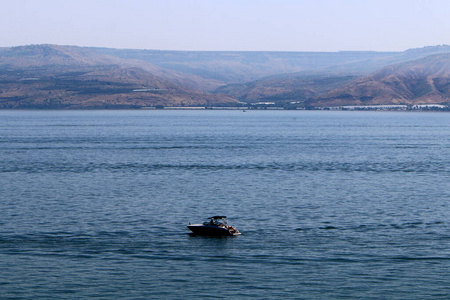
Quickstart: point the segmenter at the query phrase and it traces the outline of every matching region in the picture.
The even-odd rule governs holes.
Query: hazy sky
[[[450,0],[1,0],[0,19],[1,33],[0,46],[11,46],[46,43],[68,45],[171,50],[229,50],[314,51],[365,50],[398,51],[430,45],[450,44]]]

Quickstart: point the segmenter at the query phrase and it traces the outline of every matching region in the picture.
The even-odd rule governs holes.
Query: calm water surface
[[[281,111],[37,111],[0,111],[0,299],[7,299],[247,299],[450,299],[450,115],[445,113],[416,113]],[[227,215],[243,234],[237,237],[225,238],[190,237],[185,225],[216,214]]]

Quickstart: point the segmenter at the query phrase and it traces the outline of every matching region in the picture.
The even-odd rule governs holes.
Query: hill
[[[30,45],[0,49],[0,108],[141,108],[159,106],[205,106],[238,105],[240,100],[249,103],[264,101],[275,102],[279,105],[288,106],[295,101],[296,106],[415,103],[448,102],[448,57],[450,46],[437,46],[412,49],[401,52],[346,51],[340,52],[207,52],[118,49],[49,45]]]
[[[316,96],[342,86],[350,82],[359,76],[350,73],[346,74],[318,72],[305,72],[301,74],[291,74],[280,76],[275,76],[255,81],[242,84],[234,84],[228,85],[218,88],[215,92],[229,95],[242,101],[249,102],[267,101],[279,103],[290,102],[303,102]]]
[[[359,78],[343,87],[321,95],[310,101],[310,104],[320,106],[349,105],[397,104],[445,103],[450,101],[450,53],[427,56],[424,58],[385,67],[370,75]]]
[[[345,86],[354,80],[370,74],[384,67],[391,65],[414,60],[436,54],[445,53],[450,53],[450,46],[434,46],[407,50],[402,52],[386,53],[378,53],[372,57],[365,57],[361,55],[355,56],[351,56],[352,52],[348,52],[349,57],[353,57],[353,61],[338,60],[331,64],[326,65],[325,63],[315,65],[315,68],[288,74],[279,74],[240,84],[230,84],[217,88],[215,92],[229,95],[245,102],[272,101],[280,103],[287,102],[304,102],[320,95]],[[313,64],[308,65],[311,68]]]
[[[203,90],[212,91],[221,85],[232,84],[241,84],[271,76],[290,73],[307,72],[335,67],[337,66],[369,61],[397,55],[397,52],[354,51],[330,52],[277,52],[251,51],[247,52],[213,51],[172,51],[92,48],[96,52],[120,58],[131,59],[148,62],[162,68],[207,79],[215,79],[219,86],[204,87]]]
[[[137,108],[161,105],[181,106],[186,105],[211,105],[225,103],[236,103],[237,101],[231,97],[223,95],[211,95],[178,83],[188,81],[188,77],[162,69],[149,63],[122,59],[100,54],[88,48],[50,45],[32,45],[0,49],[0,108]]]

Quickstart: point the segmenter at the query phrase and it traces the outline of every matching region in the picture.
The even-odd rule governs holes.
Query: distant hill
[[[429,56],[419,59],[403,63],[387,66],[368,76],[361,77],[342,87],[321,95],[310,101],[312,105],[324,106],[337,105],[405,104],[438,103],[446,103],[450,101],[450,53]]]
[[[351,81],[374,72],[381,68],[391,65],[409,61],[440,53],[450,53],[450,46],[437,46],[406,50],[402,52],[378,53],[372,57],[354,56],[352,61],[334,61],[333,65],[329,64],[323,67],[326,64],[317,65],[312,69],[308,69],[304,71],[287,74],[279,74],[240,84],[230,84],[217,88],[214,92],[226,94],[246,102],[264,101],[287,102],[297,101],[302,102],[309,100],[334,89],[342,88]],[[349,57],[353,52],[349,52]],[[314,66],[311,63],[309,67]]]
[[[92,48],[95,51],[115,57],[145,61],[166,69],[217,81],[223,85],[230,84],[240,84],[270,76],[283,74],[318,70],[343,65],[384,58],[397,55],[397,52],[352,51],[332,52],[293,52],[235,51],[172,51]],[[204,89],[211,91],[211,86]]]
[[[410,49],[400,52],[392,52],[382,56],[375,57],[365,60],[361,60],[353,62],[340,64],[322,70],[322,71],[337,73],[335,72],[346,73],[350,73],[363,75],[367,75],[376,71],[386,66],[400,63],[414,60],[428,56],[438,54],[450,53],[450,45],[440,45],[438,46],[426,46],[428,47]]]
[[[30,45],[0,49],[0,108],[139,108],[161,106],[205,106],[240,105],[239,101],[250,103],[265,101],[276,102],[278,106],[294,103],[298,106],[340,104],[380,104],[448,102],[448,55],[450,46],[437,46],[412,49],[401,52],[346,51],[340,52],[281,52],[171,51],[118,49],[49,45]]]
[[[87,48],[50,45],[33,45],[0,49],[0,108],[137,108],[160,105],[180,106],[187,105],[210,105],[224,103],[237,103],[234,98],[223,95],[211,95],[177,83],[187,81],[183,76],[160,68],[149,63],[126,60],[100,54]]]
[[[287,102],[303,102],[318,95],[332,90],[336,88],[341,87],[359,77],[353,73],[346,74],[318,72],[305,72],[301,74],[291,74],[280,76],[275,76],[255,81],[242,84],[231,84],[218,88],[215,92],[229,95],[242,101],[249,102],[267,101],[280,103]]]

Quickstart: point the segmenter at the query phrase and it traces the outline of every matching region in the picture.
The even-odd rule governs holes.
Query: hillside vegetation
[[[388,66],[370,75],[357,79],[343,87],[334,90],[316,97],[312,102],[313,105],[355,105],[392,104],[411,104],[434,103],[447,103],[450,99],[450,53],[429,56],[409,62]]]
[[[0,50],[0,108],[134,108],[151,107],[159,105],[181,106],[186,105],[212,105],[220,103],[235,103],[238,101],[230,96],[208,94],[178,83],[177,74],[170,73],[148,63],[122,60],[117,58],[99,54],[87,48],[46,45],[29,46],[9,48]]]
[[[264,101],[270,101],[282,106],[294,103],[297,107],[339,105],[447,103],[450,97],[449,86],[449,60],[450,46],[427,47],[399,52],[232,52],[203,52],[115,49],[49,45],[31,45],[0,49],[0,108],[141,108],[163,106],[235,106]]]

